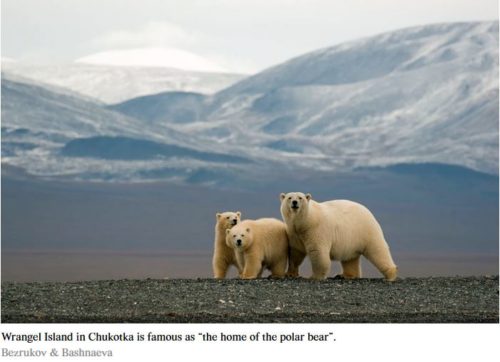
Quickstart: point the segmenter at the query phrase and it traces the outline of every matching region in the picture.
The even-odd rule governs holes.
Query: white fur
[[[235,250],[236,258],[239,263],[242,270],[241,278],[246,279],[252,279],[260,277],[265,268],[270,269],[272,277],[282,277],[285,275],[288,256],[288,241],[285,224],[277,219],[266,218],[255,220],[245,220],[226,232],[226,243]]]
[[[231,265],[238,266],[233,249],[226,245],[226,230],[227,230],[234,226],[234,223],[240,223],[241,213],[239,212],[231,212],[217,213],[216,216],[215,235],[213,260],[212,262],[214,278],[220,279],[224,279],[227,273],[227,271]],[[241,270],[238,267],[238,269],[241,274]]]
[[[389,280],[394,280],[397,275],[397,268],[393,261],[387,244],[380,226],[370,211],[362,205],[348,200],[336,200],[319,203],[311,199],[310,194],[296,193],[281,194],[281,213],[286,224],[291,249],[288,276],[298,276],[298,268],[307,253],[310,259],[313,271],[312,279],[323,279],[328,276],[332,260],[341,261],[343,268],[343,276],[347,278],[356,278],[361,276],[359,257],[363,255],[374,264],[381,273]]]

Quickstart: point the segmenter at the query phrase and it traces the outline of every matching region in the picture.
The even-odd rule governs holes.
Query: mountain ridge
[[[414,26],[391,31],[384,32],[377,34],[360,38],[332,46],[327,46],[314,51],[299,55],[284,62],[265,69],[257,74],[248,77],[216,93],[215,96],[219,96],[232,90],[241,88],[246,89],[248,83],[252,83],[262,77],[275,73],[280,70],[286,65],[300,63],[310,57],[331,55],[337,52],[343,52],[354,46],[363,46],[376,40],[386,41],[406,35],[409,37],[423,37],[429,36],[437,32],[442,32],[447,29],[452,28],[459,28],[458,30],[466,31],[471,29],[459,29],[462,27],[486,27],[488,32],[498,35],[498,20],[495,21],[459,22],[440,23],[420,26]],[[300,82],[294,85],[304,85],[309,83]],[[369,61],[374,61],[368,56]]]
[[[326,48],[297,57],[239,82],[211,96],[184,92],[165,92],[133,99],[107,107],[79,100],[77,96],[66,98],[26,83],[9,88],[9,75],[2,94],[4,126],[2,131],[8,152],[2,161],[27,168],[36,175],[47,161],[54,176],[66,174],[69,164],[78,178],[94,168],[93,177],[118,180],[161,176],[164,170],[190,169],[189,178],[223,180],[225,184],[245,178],[258,180],[285,169],[300,172],[342,172],[364,167],[382,167],[405,163],[439,163],[457,165],[483,172],[498,174],[498,22],[480,22],[415,27]],[[149,141],[175,145],[206,152],[214,149],[220,154],[242,157],[253,161],[252,168],[245,170],[230,164],[217,166],[197,159],[182,165],[185,160],[161,159],[148,164],[132,160],[128,163],[90,157],[57,160],[58,150],[72,140],[104,135],[108,141],[117,136],[141,140],[137,145]],[[32,142],[37,136],[50,131],[60,141],[46,139],[42,142]],[[355,82],[338,82],[347,79]]]
[[[244,77],[244,75],[232,73],[219,73],[183,70],[174,68],[156,67],[120,66],[96,65],[81,63],[74,63],[55,65],[45,65],[27,64],[19,62],[3,62],[1,71],[7,74],[20,76],[33,81],[55,86],[66,88],[85,96],[97,99],[106,104],[113,104],[125,101],[135,97],[143,96],[166,91],[186,91],[207,94],[213,93]]]
[[[180,130],[185,129],[208,139],[212,129],[228,128],[232,132],[223,139],[226,144],[245,144],[250,147],[260,147],[271,142],[291,142],[304,145],[314,143],[315,152],[332,160],[323,166],[329,168],[408,162],[431,162],[460,163],[477,170],[498,173],[498,22],[478,22],[416,27],[331,47],[300,56],[245,79],[213,95],[203,123],[176,126]],[[358,77],[352,82],[337,82],[338,78],[347,75]],[[357,76],[359,70],[374,72],[373,76]],[[378,73],[381,69],[387,71],[384,77]],[[484,152],[490,155],[485,161]],[[428,144],[434,149],[425,149]]]

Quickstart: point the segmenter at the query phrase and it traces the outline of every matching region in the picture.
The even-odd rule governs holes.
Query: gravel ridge
[[[392,283],[379,279],[346,280],[331,278],[320,282],[306,279],[261,279],[248,281],[236,279],[217,280],[211,279],[176,279],[112,280],[69,282],[38,282],[28,283],[2,282],[2,304],[1,317],[2,323],[232,323],[499,323],[499,280],[498,276],[458,277],[402,278]]]

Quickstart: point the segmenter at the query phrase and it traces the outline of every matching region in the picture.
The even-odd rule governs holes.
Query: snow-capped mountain
[[[225,73],[227,70],[215,63],[207,59],[196,54],[179,49],[171,48],[136,48],[134,49],[124,49],[105,51],[85,56],[78,59],[74,62],[81,63],[99,65],[124,66],[133,67],[162,67],[179,69],[189,71]]]
[[[45,177],[60,177],[91,180],[137,180],[143,178],[184,180],[194,176],[206,167],[213,170],[224,169],[228,164],[236,167],[251,161],[237,155],[227,155],[211,151],[210,148],[184,138],[160,124],[149,124],[146,128],[142,121],[103,108],[101,104],[72,94],[57,92],[57,89],[48,89],[37,84],[24,82],[18,78],[2,74],[2,163],[20,168],[33,175]]]
[[[2,71],[8,74],[20,76],[33,80],[33,81],[66,88],[86,96],[94,98],[108,104],[118,103],[136,97],[168,91],[177,91],[196,92],[206,94],[212,94],[242,79],[245,75],[216,72],[204,72],[163,67],[143,66],[120,66],[79,63],[73,63],[57,65],[35,65],[18,62],[2,62]]]
[[[2,163],[20,167],[35,175],[106,180],[139,180],[166,179],[181,182],[234,184],[241,180],[277,179],[288,173],[294,179],[308,174],[344,172],[358,168],[387,166],[404,163],[436,163],[456,165],[498,175],[498,22],[433,25],[400,30],[309,53],[245,79],[211,96],[188,92],[169,92],[135,98],[111,107],[24,80],[2,74]],[[66,84],[87,84],[81,79],[90,79],[102,71],[89,86],[102,90],[107,88],[99,84],[110,73],[124,71],[119,77],[111,76],[117,88],[109,93],[113,97],[129,92],[128,86],[135,78],[126,73],[127,68],[74,65],[72,67],[90,67],[88,72],[79,70],[72,81],[67,66],[61,76]],[[151,81],[161,78],[161,70],[149,68],[145,72]]]
[[[456,164],[491,173],[498,173],[498,22],[458,23],[416,27],[388,33],[308,53],[243,80],[215,95],[202,121],[175,126],[177,130],[194,134],[229,147],[236,145],[259,151],[254,152],[255,158],[277,149],[285,157],[312,155],[321,160],[321,167],[327,169],[394,164],[405,162],[436,162]]]

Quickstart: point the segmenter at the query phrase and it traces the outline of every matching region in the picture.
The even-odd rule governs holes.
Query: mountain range
[[[208,183],[218,182],[211,176],[220,171],[226,181],[228,177],[258,179],[270,174],[267,170],[296,170],[297,174],[315,171],[333,172],[406,163],[438,163],[462,166],[481,172],[498,174],[498,22],[431,25],[400,30],[308,53],[249,77],[211,95],[198,92],[166,91],[107,106],[91,99],[82,99],[76,94],[63,94],[42,84],[12,75],[8,66],[3,74],[2,90],[3,162],[26,170],[35,175],[72,177],[77,179],[134,180],[169,179],[184,180],[196,173],[205,175]],[[132,153],[144,154],[139,145],[145,146],[152,142],[191,149],[195,152],[223,154],[252,161],[252,168],[243,169],[240,163],[221,166],[207,160],[163,151],[156,153],[148,151],[149,157],[138,157]],[[128,156],[113,161],[96,150],[94,137],[99,137],[100,148],[117,147],[118,137],[135,140]],[[79,144],[78,157],[67,153],[68,141]],[[88,77],[97,73],[77,70],[80,65],[75,65],[76,80],[84,73]]]
[[[302,161],[322,169],[331,169],[404,163],[433,162],[456,164],[485,172],[498,173],[498,22],[449,24],[410,28],[320,50],[301,56],[245,79],[217,93],[208,100],[204,115],[191,123],[174,124],[174,128],[223,145],[229,149],[244,147],[252,149],[254,157],[265,159],[269,155],[277,155],[294,164],[299,154]]]

